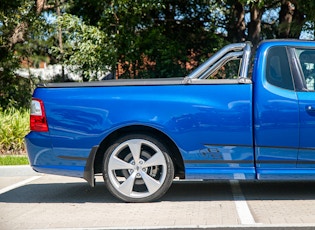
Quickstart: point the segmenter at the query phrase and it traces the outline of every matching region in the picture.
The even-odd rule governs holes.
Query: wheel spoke
[[[162,152],[159,151],[155,154],[143,164],[143,167],[149,167],[161,165],[164,166],[166,165],[165,158]]]
[[[115,156],[112,156],[110,160],[109,167],[110,170],[128,169],[133,169],[133,165],[129,163],[122,160]]]
[[[119,187],[119,191],[124,194],[128,196],[130,196],[130,195],[132,192],[136,176],[136,172],[133,172],[127,179],[127,180],[122,183]]]
[[[150,176],[146,173],[144,172],[140,172],[140,173],[145,184],[150,194],[155,192],[160,188],[161,184],[158,180],[156,180]]]
[[[128,140],[128,145],[133,157],[134,161],[135,162],[139,162],[141,150],[141,144],[140,140],[130,140],[129,142]]]

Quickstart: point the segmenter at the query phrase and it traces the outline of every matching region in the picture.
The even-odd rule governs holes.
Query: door
[[[300,140],[298,158],[298,168],[315,168],[315,49],[305,48],[295,48],[295,54],[297,58],[297,64],[299,68],[299,74],[302,80],[303,89],[298,92],[299,105],[300,121]]]
[[[254,98],[255,152],[257,175],[258,179],[290,179],[294,176],[297,163],[299,142],[299,118],[297,93],[295,92],[293,80],[286,46],[280,45],[279,46],[267,47],[266,50],[260,50],[259,53],[264,54],[264,58],[258,58],[257,64],[255,68],[256,72],[254,75],[256,77],[255,82]]]

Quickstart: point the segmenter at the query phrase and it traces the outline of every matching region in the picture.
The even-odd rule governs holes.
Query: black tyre
[[[174,166],[167,149],[157,138],[143,134],[130,134],[120,138],[113,143],[110,146],[105,153],[103,165],[103,175],[105,183],[108,189],[113,195],[126,202],[148,202],[156,200],[165,194],[171,185],[174,177]]]

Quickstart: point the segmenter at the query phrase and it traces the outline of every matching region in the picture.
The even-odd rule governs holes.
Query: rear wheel
[[[112,194],[126,202],[147,202],[155,200],[161,197],[169,189],[174,177],[174,166],[167,149],[157,138],[141,134],[125,135],[116,141],[109,147],[105,153],[103,168],[103,175],[106,186]]]

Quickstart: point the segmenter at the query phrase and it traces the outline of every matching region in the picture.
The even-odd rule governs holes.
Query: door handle
[[[315,106],[309,105],[307,106],[306,107],[306,111],[311,112],[315,112]]]

